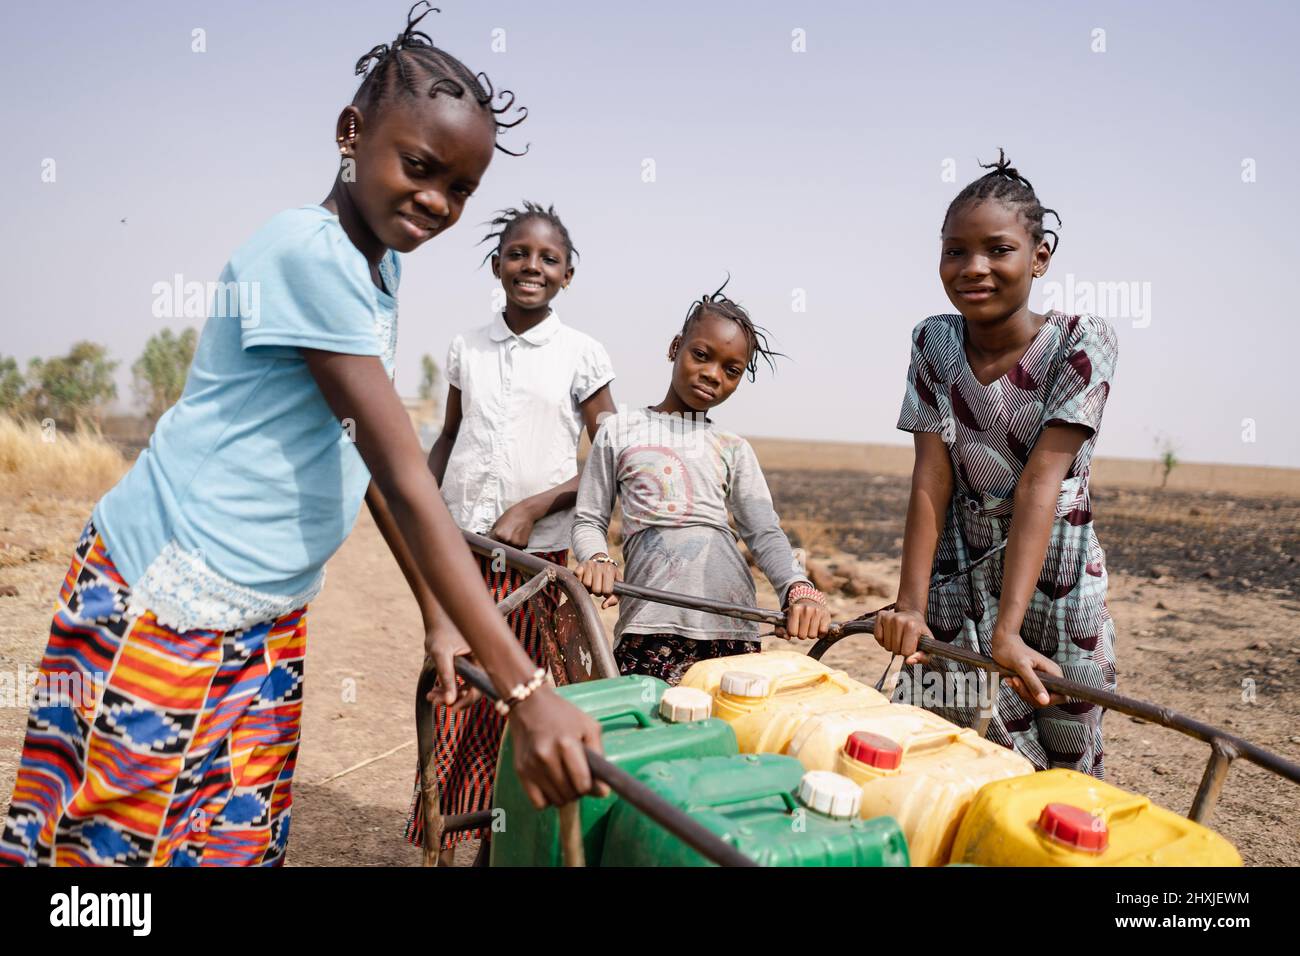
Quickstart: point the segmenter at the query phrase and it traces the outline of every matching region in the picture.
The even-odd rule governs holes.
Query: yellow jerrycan
[[[944,865],[961,821],[979,789],[991,781],[1034,773],[1033,765],[1023,757],[927,711],[908,705],[892,704],[883,708],[828,711],[805,720],[787,750],[809,769],[828,769],[855,781],[862,789],[860,813],[863,817],[893,816],[903,829],[914,866]]]
[[[1217,833],[1139,796],[1079,772],[1054,768],[1028,777],[993,782],[980,789],[956,835],[951,862],[994,866],[1155,867],[1178,866],[1242,866],[1241,857],[1234,846]]]
[[[714,697],[713,715],[729,722],[736,734],[741,753],[782,753],[807,714],[822,705],[840,702],[856,707],[886,705],[888,700],[883,695],[842,671],[834,670],[802,654],[785,650],[700,661],[690,668],[683,677],[680,685],[706,691]]]

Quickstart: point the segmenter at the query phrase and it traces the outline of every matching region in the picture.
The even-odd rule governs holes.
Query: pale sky
[[[403,260],[398,388],[414,393],[422,352],[442,363],[452,335],[489,320],[494,282],[475,245],[494,210],[528,198],[557,206],[582,254],[573,286],[556,301],[564,321],[597,336],[612,353],[618,402],[655,402],[667,388],[666,347],[690,302],[732,274],[729,289],[792,359],[743,387],[713,417],[744,434],[895,443],[912,326],[927,315],[951,310],[937,276],[939,224],[948,201],[1001,146],[1063,220],[1060,250],[1032,303],[1113,313],[1121,354],[1097,454],[1153,458],[1157,434],[1170,437],[1184,460],[1300,466],[1300,432],[1291,406],[1300,328],[1290,316],[1289,230],[1300,212],[1296,6],[1272,3],[685,3],[443,2],[424,25],[438,43],[516,94],[532,115],[502,142],[532,150],[520,160],[499,154],[457,228]],[[278,210],[323,199],[335,173],[334,117],[355,91],[354,60],[402,29],[409,2],[148,2],[3,6],[7,146],[0,153],[7,212],[0,253],[8,299],[0,354],[59,355],[80,337],[104,342],[121,362],[120,395],[130,397],[128,369],[148,337],[166,323],[151,312],[156,282],[214,280],[232,251]],[[193,51],[195,28],[204,31],[205,52]]]

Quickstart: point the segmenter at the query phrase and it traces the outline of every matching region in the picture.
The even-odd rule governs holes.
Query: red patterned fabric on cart
[[[481,700],[455,715],[439,704],[435,709],[435,755],[441,812],[445,815],[481,812],[491,809],[493,781],[505,722],[488,700]],[[549,667],[537,615],[551,612],[560,604],[561,592],[558,584],[551,584],[507,617],[507,622],[529,656],[541,667]],[[511,593],[526,584],[531,575],[508,567],[494,569],[494,558],[482,555],[475,555],[493,601],[498,603]],[[407,821],[406,838],[412,845],[424,846],[423,802],[417,766],[414,792]],[[483,829],[444,834],[441,850],[483,836]],[[567,550],[534,553],[536,557],[564,567],[567,562]]]

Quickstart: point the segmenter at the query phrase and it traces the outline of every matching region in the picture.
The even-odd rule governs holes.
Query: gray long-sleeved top
[[[623,411],[606,419],[598,432],[580,480],[573,527],[573,550],[579,562],[608,551],[607,535],[616,495],[622,508],[626,581],[636,584],[753,606],[755,599],[754,583],[728,522],[728,505],[741,536],[783,602],[789,585],[807,579],[781,529],[767,485],[751,446],[741,436],[716,428],[702,416],[686,417],[638,409]],[[622,598],[615,635],[668,633],[695,639],[756,639],[758,624],[702,612]]]

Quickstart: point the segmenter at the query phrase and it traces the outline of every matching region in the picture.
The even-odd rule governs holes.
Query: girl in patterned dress
[[[308,604],[323,585],[325,563],[350,533],[364,497],[384,531],[406,550],[424,589],[445,604],[439,613],[465,636],[496,687],[515,700],[512,718],[525,752],[519,768],[533,802],[566,802],[592,788],[582,746],[601,746],[596,724],[541,685],[542,674],[515,641],[481,585],[478,571],[440,496],[392,381],[400,252],[408,253],[455,224],[498,147],[501,106],[465,66],[417,30],[415,8],[395,43],[374,48],[357,64],[365,79],[336,122],[340,169],[324,202],[277,214],[232,255],[215,298],[179,401],[160,418],[146,451],[94,508],[62,583],[39,677],[45,692],[31,709],[14,791],[0,830],[0,865],[279,865],[285,861],[302,706]]]
[[[606,349],[592,337],[562,322],[552,300],[573,281],[576,253],[568,231],[554,210],[527,201],[521,209],[505,209],[493,220],[491,266],[504,291],[505,308],[486,325],[455,337],[449,349],[446,372],[450,386],[443,429],[427,461],[460,528],[488,536],[565,566],[578,479],[577,454],[583,429],[594,438],[600,416],[614,412],[610,388],[614,373]],[[437,631],[426,648],[437,669],[441,691],[435,691],[435,761],[441,813],[460,814],[489,810],[504,721],[489,702],[470,692],[457,701],[454,657],[471,650],[453,629]],[[545,589],[510,615],[508,623],[527,654],[540,666],[548,664],[536,615],[551,612],[560,601],[558,585]],[[525,583],[528,576],[480,554],[478,566],[491,598],[498,602]],[[478,860],[486,860],[490,836],[484,829],[444,833],[439,862],[450,866],[457,844],[482,835]],[[418,772],[406,828],[408,842],[424,844],[423,799]]]
[[[581,478],[573,528],[573,543],[580,581],[594,593],[607,596],[606,607],[618,602],[611,589],[624,573],[608,554],[607,534],[616,498],[621,504],[627,581],[644,586],[752,606],[755,602],[755,584],[728,522],[728,514],[787,611],[781,634],[804,640],[825,637],[831,620],[823,596],[805,576],[782,529],[753,449],[741,436],[715,426],[706,413],[730,397],[747,371],[753,378],[759,355],[772,362],[762,331],[754,326],[746,311],[718,292],[693,304],[680,333],[673,338],[667,354],[674,367],[667,394],[655,407],[624,410],[605,421],[596,437]],[[676,685],[690,665],[700,660],[760,651],[758,625],[705,612],[628,599],[621,602],[614,656],[623,674],[649,674]]]
[[[934,315],[914,328],[907,387],[897,427],[913,433],[916,452],[897,606],[879,616],[875,633],[880,645],[907,658],[895,698],[927,707],[962,725],[988,718],[988,737],[1025,755],[1037,768],[1064,767],[1104,777],[1100,707],[1047,694],[1037,675],[1044,672],[1105,690],[1115,689],[1114,628],[1106,603],[1107,576],[1103,552],[1094,533],[1089,487],[1090,465],[1116,361],[1117,345],[1112,326],[1094,315],[1035,314],[1027,307],[1032,281],[1045,273],[1055,248],[1056,233],[1044,227],[1045,210],[1028,182],[1002,156],[951,202],[943,223],[940,277],[959,314]],[[984,679],[950,661],[932,660],[916,649],[921,635],[984,653],[1017,673],[999,686],[992,714]],[[973,570],[933,589],[930,577],[973,566]],[[971,690],[976,677],[984,702]]]

